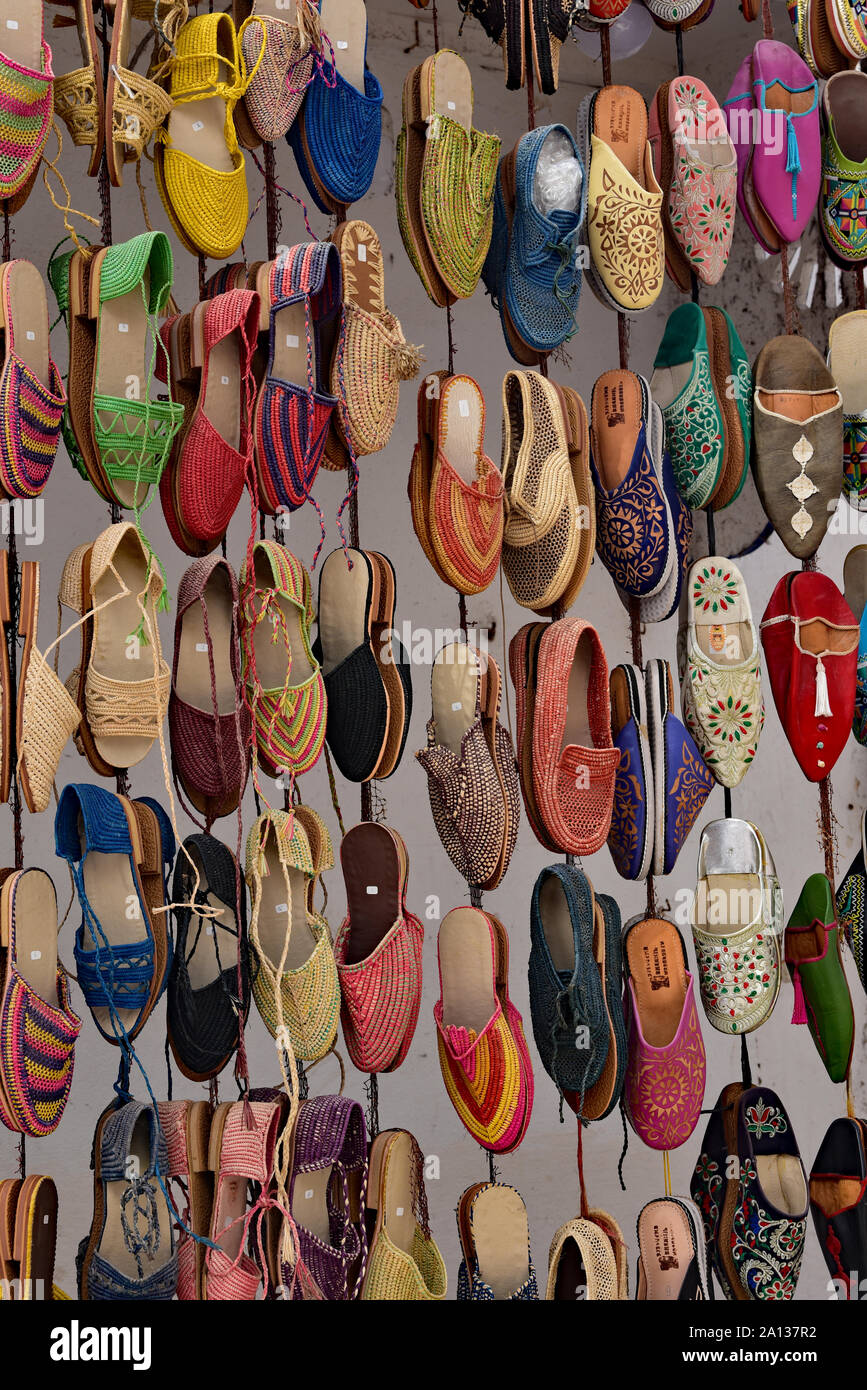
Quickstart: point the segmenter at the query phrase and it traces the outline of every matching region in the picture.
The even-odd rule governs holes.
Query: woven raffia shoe
[[[807,1025],[831,1082],[844,1082],[849,1074],[854,1044],[855,1025],[852,1001],[842,959],[841,940],[832,888],[824,874],[813,874],[807,880],[789,919],[784,938],[784,956],[794,986],[795,1000],[792,1023]]]
[[[193,1081],[205,1081],[219,1075],[239,1046],[239,1018],[246,1020],[250,1004],[250,981],[246,925],[246,896],[243,879],[236,877],[236,863],[231,852],[211,835],[191,835],[183,842],[176,861],[172,895],[176,927],[174,955],[167,990],[167,1035],[180,1072]]]
[[[245,92],[235,109],[235,121],[240,140],[247,148],[284,138],[296,118],[314,70],[314,62],[322,56],[322,38],[316,6],[309,0],[296,0],[294,7],[281,5],[278,0],[233,0],[233,14],[239,45],[250,80]]]
[[[745,582],[737,566],[723,557],[711,556],[696,562],[689,572],[682,608],[679,641],[681,696],[685,722],[714,777],[724,786],[736,787],[754,760],[765,718],[761,686],[761,655]]]
[[[237,580],[230,564],[219,556],[196,561],[184,574],[178,589],[172,680],[168,714],[173,772],[185,795],[209,823],[236,810],[242,795],[249,767],[250,714],[242,695]]]
[[[317,0],[323,40],[323,52],[299,113],[287,136],[305,185],[320,211],[343,216],[346,207],[364,197],[372,182],[381,141],[383,92],[379,81],[367,66],[368,24],[364,0]]]
[[[328,835],[321,823],[316,859],[302,816],[276,810],[263,812],[252,827],[247,841],[245,873],[251,897],[250,940],[253,969],[253,995],[257,1008],[273,1037],[286,1040],[297,1058],[306,1062],[320,1059],[330,1050],[336,1037],[340,998],[339,985],[328,923],[312,906],[313,893],[320,871],[332,857]]]
[[[822,184],[819,200],[819,224],[825,248],[833,261],[844,269],[862,269],[867,262],[867,145],[863,133],[867,110],[867,74],[857,70],[835,74],[826,85],[821,102],[822,132]]]
[[[702,1214],[706,1242],[714,1271],[727,1298],[734,1301],[789,1301],[795,1294],[804,1248],[809,1204],[806,1178],[789,1118],[778,1096],[766,1087],[745,1088],[740,1082],[725,1086],[712,1112],[690,1186],[691,1195]]]
[[[837,1297],[848,1301],[859,1300],[862,1282],[867,1275],[867,1127],[863,1118],[838,1117],[832,1121],[821,1143],[810,1173],[809,1182],[810,1205],[814,1226]]]
[[[172,1216],[162,1185],[168,1170],[168,1154],[156,1107],[131,1101],[111,1106],[98,1119],[93,1143],[94,1207],[90,1233],[80,1244],[76,1260],[80,1300],[173,1300],[178,1288],[178,1257],[175,1245]],[[130,1208],[138,1214],[134,1222],[127,1217]]]
[[[637,1300],[660,1301],[686,1301],[707,1300],[709,1296],[703,1224],[699,1210],[690,1198],[667,1197],[646,1203],[642,1208],[637,1221],[637,1235],[639,1247]]]
[[[321,669],[310,648],[310,628],[314,619],[309,575],[303,565],[276,541],[258,541],[254,547],[252,569],[245,564],[240,575],[242,669],[255,728],[259,761],[274,776],[283,768],[294,779],[310,769],[319,758],[324,743],[327,705]]]
[[[440,841],[463,878],[488,889],[496,887],[506,872],[517,837],[520,797],[510,737],[498,720],[501,688],[499,668],[489,653],[482,659],[473,648],[462,642],[449,644],[437,654],[432,671],[432,716],[427,725],[427,746],[415,754],[427,775],[431,808]]]
[[[341,992],[341,1014],[347,1049],[356,1068],[367,1073],[395,1070],[404,1061],[414,1034],[421,1002],[423,925],[406,907],[408,857],[405,844],[397,832],[377,823],[362,822],[346,833],[341,844],[340,855],[347,896],[347,915],[337,935],[334,951]]]
[[[464,1192],[459,1202],[457,1216],[462,1255],[459,1272],[457,1297],[459,1301],[539,1301],[538,1285],[530,1251],[528,1218],[524,1202],[517,1190],[509,1185],[497,1182],[475,1184]]]
[[[423,380],[418,393],[418,440],[414,449],[408,487],[414,529],[426,555],[440,579],[467,595],[481,592],[492,583],[500,564],[504,521],[504,485],[498,468],[484,451],[485,404],[481,389],[472,377],[438,373]]]
[[[2,971],[0,1014],[3,1048],[0,1058],[0,1119],[7,1128],[37,1138],[54,1132],[62,1118],[72,1083],[75,1045],[82,1023],[70,1007],[65,972],[59,967],[57,953],[57,903],[53,881],[40,868],[17,871],[4,870],[0,898],[0,967]]]
[[[248,1098],[244,1101],[222,1103],[214,1109],[209,1137],[207,1166],[213,1176],[213,1203],[202,1277],[202,1299],[208,1301],[251,1301],[255,1299],[263,1277],[263,1270],[245,1250],[244,1232],[250,1228],[259,1232],[275,1201],[272,1190],[276,1146],[284,1115],[280,1099],[262,1101]]]
[[[864,392],[864,364],[867,360],[867,311],[856,310],[836,318],[830,327],[828,342],[828,366],[842,396],[843,418],[843,492],[850,505],[860,511],[867,510],[867,399]],[[856,612],[847,590],[847,600],[859,621],[864,605]]]
[[[443,1258],[431,1235],[424,1179],[424,1157],[415,1138],[406,1130],[388,1130],[379,1133],[371,1143],[366,1198],[366,1218],[372,1226],[367,1265],[360,1296],[364,1300],[435,1301],[444,1299],[447,1291],[447,1274]]]
[[[50,802],[55,778],[61,757],[69,738],[74,735],[81,722],[81,712],[46,658],[36,647],[39,605],[39,562],[23,561],[20,565],[20,593],[18,619],[18,637],[24,641],[18,657],[18,692],[16,710],[16,746],[18,757],[17,775],[22,798],[29,811],[36,813],[46,810]],[[6,564],[5,551],[2,563]]]
[[[248,214],[248,195],[244,157],[239,147],[233,119],[234,107],[247,88],[246,70],[231,16],[218,12],[193,17],[179,30],[169,72],[169,94],[174,104],[165,125],[160,128],[154,154],[154,171],[160,196],[175,233],[190,252],[221,260],[235,253],[244,235]]]
[[[511,1152],[519,1146],[526,1132],[532,1110],[534,1086],[531,1061],[524,1036],[522,1018],[510,1000],[508,989],[509,938],[498,919],[480,910],[468,907],[452,909],[443,920],[438,935],[440,998],[434,1007],[440,1067],[449,1098],[466,1129],[482,1147],[496,1153]]]
[[[57,75],[54,84],[54,113],[64,121],[74,144],[89,148],[88,175],[97,176],[105,140],[104,106],[105,96],[101,60],[97,59],[97,41],[92,4],[87,0],[75,0],[75,16],[81,51],[82,66],[69,72]]]
[[[318,1296],[326,1301],[345,1301],[358,1297],[368,1251],[363,1202],[368,1179],[368,1149],[364,1113],[360,1105],[346,1096],[314,1096],[301,1104],[294,1132],[288,1198],[296,1230],[299,1262],[306,1268]],[[303,1299],[304,1291],[287,1264],[283,1265],[283,1282],[293,1299]],[[336,1185],[342,1194],[338,1205],[333,1200]]]
[[[689,1139],[699,1119],[704,1096],[706,1073],[705,1052],[694,993],[694,979],[688,968],[686,948],[678,929],[667,920],[647,917],[628,922],[624,935],[625,1009],[629,1039],[629,1055],[624,1088],[624,1111],[637,1135],[650,1147],[659,1150],[677,1149]]]
[[[133,70],[129,64],[130,55],[133,0],[115,0],[111,47],[105,92],[105,150],[108,173],[113,186],[120,187],[123,181],[123,164],[128,161],[139,162],[156,130],[167,118],[172,109],[172,99],[164,89],[149,78]]]
[[[615,1249],[607,1230],[594,1219],[576,1218],[565,1223],[554,1235],[549,1252],[546,1301],[617,1300],[626,1296],[621,1292]]]
[[[557,386],[539,373],[510,371],[503,381],[503,439],[502,470],[506,509],[502,565],[513,596],[519,604],[547,616],[556,603],[567,608],[577,596],[589,571],[597,538],[595,509],[590,481],[589,440],[586,411],[580,397],[569,388]]]
[[[213,1176],[208,1170],[208,1147],[211,1122],[211,1108],[208,1101],[184,1101],[158,1102],[157,1111],[167,1151],[167,1168],[162,1172],[168,1188],[172,1182],[178,1185],[172,1189],[176,1210],[180,1213],[186,1230],[181,1230],[177,1239],[178,1265],[177,1296],[180,1301],[200,1301],[202,1296],[202,1279],[206,1246],[194,1236],[207,1238],[210,1228],[213,1194]]]
[[[659,87],[650,108],[649,135],[656,176],[662,188],[666,270],[680,289],[689,292],[691,272],[705,285],[717,285],[728,262],[734,228],[737,185],[737,158],[722,111],[706,84],[696,77],[682,76]]]
[[[720,1031],[730,1035],[747,1034],[758,1028],[770,1017],[778,997],[781,980],[781,935],[783,924],[782,894],[772,856],[758,829],[749,822],[730,818],[712,821],[702,829],[698,858],[697,883],[692,927],[702,1003],[709,1022]]]
[[[66,404],[66,394],[56,366],[50,354],[47,300],[41,274],[26,260],[13,260],[0,266],[0,328],[3,334],[3,359],[0,368],[0,409],[3,425],[0,435],[0,486],[6,498],[34,498],[41,494],[50,475],[59,441],[61,420]]]
[[[44,40],[44,6],[39,3],[28,7],[24,14],[13,4],[5,5],[2,38],[0,42],[0,199],[6,203],[10,214],[15,212],[23,205],[34,183],[52,120],[54,79],[51,49]]]
[[[608,1049],[604,1067],[597,1081],[585,1093],[565,1091],[562,1097],[582,1121],[604,1118],[618,1105],[623,1087],[628,1057],[627,1038],[622,997],[622,980],[621,915],[615,900],[606,894],[596,894],[593,939],[593,958],[602,983],[608,1030]]]
[[[651,150],[647,140],[647,110],[643,96],[629,87],[609,86],[584,99],[578,113],[579,148],[588,181],[586,229],[591,258],[587,268],[589,282],[600,301],[619,312],[636,313],[649,308],[659,296],[665,273],[662,209],[663,194],[654,173]]]

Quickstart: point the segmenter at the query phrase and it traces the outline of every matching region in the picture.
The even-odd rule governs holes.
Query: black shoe
[[[863,1119],[842,1117],[832,1121],[821,1144],[810,1174],[810,1204],[814,1225],[828,1269],[839,1299],[858,1301],[862,1281],[867,1277],[867,1124]]]

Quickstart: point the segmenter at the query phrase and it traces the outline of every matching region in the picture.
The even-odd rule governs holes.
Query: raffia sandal
[[[55,776],[65,745],[81,723],[81,711],[44,656],[35,648],[39,603],[39,562],[26,561],[21,564],[21,592],[19,608],[18,634],[25,639],[19,659],[16,747],[18,758],[18,777],[22,797],[29,812],[42,812],[48,807]]]
[[[131,0],[115,0],[111,52],[105,92],[105,144],[107,168],[112,185],[119,188],[123,183],[123,162],[140,160],[154,133],[168,117],[173,105],[171,97],[156,83],[127,66],[130,44]]]

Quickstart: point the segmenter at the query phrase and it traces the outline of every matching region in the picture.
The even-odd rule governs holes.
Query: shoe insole
[[[145,401],[149,394],[148,366],[152,352],[150,341],[151,322],[148,308],[149,290],[149,271],[145,270],[141,282],[125,294],[99,303],[96,298],[104,256],[100,256],[91,277],[92,316],[99,319],[97,362],[93,394],[117,400]],[[112,484],[122,504],[127,507],[144,504],[149,484],[143,481],[137,485],[134,478],[112,478]],[[149,461],[145,456],[141,466],[146,467]],[[135,455],[135,446],[133,442],[131,456]]]
[[[718,614],[715,621],[700,621],[696,619],[695,625],[696,641],[701,651],[717,666],[731,666],[738,665],[750,655],[753,644],[750,624],[746,622],[728,622],[719,620],[724,618],[725,614]]]
[[[108,600],[112,600],[108,606],[92,614],[93,640],[90,660],[96,672],[111,680],[128,683],[154,679],[158,654],[154,634],[146,630],[155,620],[155,608],[145,595],[147,568],[141,542],[136,532],[130,530],[122,538],[113,555],[113,569],[106,569],[91,589],[92,607],[95,611]],[[129,768],[141,761],[150,749],[153,739],[149,736],[93,735],[97,751],[108,764],[120,768]],[[143,616],[140,604],[144,604],[147,620],[145,629],[149,641],[134,644],[129,641],[140,628]],[[115,597],[122,592],[115,571],[128,592],[121,597]],[[131,653],[137,653],[137,659],[131,659]]]
[[[306,908],[307,879],[301,870],[289,865],[281,864],[275,840],[276,832],[272,823],[268,828],[265,849],[267,873],[262,876],[258,927],[261,949],[275,970],[287,971],[298,968],[307,962],[318,940],[309,927]]]
[[[591,409],[592,415],[593,455],[603,488],[607,491],[614,491],[627,476],[634,453],[641,425],[643,400],[641,386],[635,375],[627,371],[613,370],[603,373],[597,380],[593,390]]]
[[[472,127],[473,109],[473,95],[471,74],[464,60],[456,53],[450,50],[442,50],[422,64],[421,90],[422,112],[424,117],[437,114],[451,118],[469,131]]]
[[[815,94],[813,85],[800,90],[792,91],[780,82],[774,82],[767,85],[765,89],[765,110],[780,110],[792,115],[803,114],[810,110],[815,98]],[[822,9],[820,4],[817,8]]]
[[[370,551],[368,557],[378,582],[379,599],[377,609],[373,610],[371,629],[372,649],[387,698],[387,718],[385,743],[374,771],[375,775],[385,777],[393,771],[402,746],[405,720],[405,691],[392,642],[396,586],[394,570],[389,560],[378,552]]]
[[[457,376],[450,378],[442,393],[439,416],[440,432],[439,446],[444,457],[463,481],[471,486],[478,480],[483,424],[483,404],[478,387],[470,378]]]
[[[9,914],[14,911],[15,939],[15,968],[39,998],[55,1008],[59,1007],[57,992],[57,938],[58,934],[56,893],[51,878],[41,869],[35,868],[12,875],[3,885],[0,901],[4,922],[9,920]]]
[[[240,366],[241,340],[238,330],[234,330],[212,346],[208,355],[208,369],[202,406],[206,417],[229,446],[237,451],[240,446],[242,384]]]
[[[43,4],[39,3],[20,4],[20,0],[3,0],[0,4],[0,52],[12,62],[32,71],[42,72],[42,46]]]
[[[214,694],[211,683],[211,663],[212,659],[217,711],[220,715],[231,714],[238,704],[230,654],[232,650],[232,598],[228,576],[223,566],[215,568],[205,586],[202,598],[206,609],[211,658],[205,627],[205,616],[202,603],[195,601],[187,607],[182,617],[175,687],[178,698],[187,704],[210,715],[214,712]]]
[[[630,928],[624,940],[629,975],[632,979],[637,1008],[645,1041],[652,1047],[661,1048],[672,1042],[679,1026],[686,994],[687,984],[682,943],[676,928],[663,919],[647,918]]]
[[[768,411],[798,423],[804,423],[835,408],[841,399],[837,391],[819,392],[793,392],[771,391],[759,388],[757,394],[760,404]]]
[[[257,625],[254,631],[254,652],[257,678],[264,691],[282,690],[287,680],[287,663],[290,664],[288,689],[296,689],[310,679],[313,674],[313,667],[308,657],[301,625],[302,610],[285,595],[275,591],[274,598],[280,617],[273,613]],[[260,590],[273,588],[274,580],[269,561],[257,550],[254,564],[256,589]],[[277,631],[276,641],[272,642],[275,627]]]
[[[230,174],[235,167],[225,137],[226,117],[226,104],[223,98],[217,95],[175,104],[169,114],[167,124],[167,147],[185,155],[191,159],[221,173]],[[217,28],[218,53],[231,64],[235,63],[232,38],[233,30],[231,18],[227,17]],[[219,62],[219,79],[225,79],[230,69],[225,62]]]
[[[100,949],[102,966],[107,966],[106,943],[111,947],[147,941],[148,933],[137,886],[127,854],[89,850],[82,861],[84,886],[88,901],[101,931],[94,933],[88,919],[83,920],[82,937],[84,949]],[[111,1013],[107,1006],[99,1006],[92,1009],[95,1020],[109,1036],[113,1033]],[[116,1008],[118,1018],[127,1030],[139,1016],[139,1007],[134,1009]],[[79,814],[79,837],[83,850],[85,842],[83,819]]]
[[[413,1190],[414,1147],[410,1134],[405,1131],[396,1131],[378,1137],[373,1146],[378,1146],[380,1137],[383,1141],[381,1154],[371,1149],[371,1169],[369,1181],[375,1184],[379,1223],[387,1232],[392,1242],[407,1254],[412,1254],[416,1229],[415,1204]]]
[[[10,352],[13,341],[15,354],[25,363],[44,386],[48,387],[50,383],[49,328],[46,292],[42,277],[34,265],[27,261],[21,260],[4,266],[0,272],[0,292],[3,292],[2,314],[4,322],[8,315],[10,322],[5,322],[4,355]],[[4,35],[0,26],[0,42]]]
[[[371,822],[361,822],[350,830],[343,839],[340,855],[347,896],[347,914],[350,924],[344,962],[349,966],[365,960],[373,953],[401,915],[401,887],[405,880],[406,868],[402,862],[398,840],[385,826]]]
[[[230,924],[234,923],[234,909],[209,890],[206,895],[206,902],[214,909],[222,910],[222,918],[201,917],[195,910],[191,912],[187,937],[187,963],[190,985],[193,990],[202,990],[221,976],[223,971],[237,966],[238,956],[238,939],[236,931]]]
[[[857,626],[848,626],[835,627],[817,618],[806,622],[801,622],[799,629],[799,638],[801,649],[806,652],[818,656],[833,654],[841,655],[850,654],[858,648],[859,630]]]
[[[830,1217],[855,1206],[860,1200],[862,1192],[862,1182],[856,1178],[830,1177],[811,1175],[809,1183],[809,1194],[811,1202],[817,1205],[826,1216]]]
[[[292,1213],[297,1223],[328,1247],[332,1246],[331,1227],[328,1206],[328,1190],[336,1180],[334,1168],[330,1164],[327,1168],[297,1175],[293,1192]],[[337,1200],[342,1206],[342,1192]]]
[[[838,74],[831,90],[832,100],[830,104],[835,137],[844,157],[855,163],[862,163],[867,157],[867,126],[864,119],[864,85],[860,72]]]
[[[320,20],[323,37],[327,36],[333,50],[336,69],[349,84],[361,93],[365,92],[364,70],[367,35],[367,18],[364,0],[321,0],[320,11]],[[323,43],[324,50],[330,61],[331,55],[327,43]]]
[[[681,363],[665,365],[654,368],[650,384],[651,393],[654,400],[661,408],[666,408],[676,399],[689,383],[693,370],[693,361],[691,359]]]
[[[43,1176],[33,1176],[24,1181],[17,1204],[15,1218],[15,1253],[18,1266],[22,1299],[49,1301],[53,1300],[53,1288],[57,1230],[58,1196],[55,1184],[51,1178]]]
[[[299,301],[283,305],[273,311],[273,355],[270,374],[275,379],[302,387],[306,393],[308,388],[307,331],[304,301]],[[311,361],[312,387],[315,392],[319,389],[317,353],[314,349]]]
[[[343,269],[343,301],[350,301],[375,316],[381,316],[385,311],[384,282],[384,270],[381,244],[375,230],[367,223],[360,220],[352,220],[339,226],[331,238],[338,247]]]
[[[318,620],[319,636],[322,649],[322,675],[328,675],[369,638],[371,618],[378,605],[378,574],[363,551],[349,549],[347,554],[352,563],[351,570],[342,549],[336,549],[326,559],[321,573]]]
[[[456,756],[460,756],[462,739],[476,718],[479,684],[481,677],[480,665],[474,650],[465,643],[449,643],[436,654],[432,675],[432,709],[437,742],[449,748]]]
[[[759,1182],[766,1197],[777,1209],[791,1216],[802,1215],[807,1205],[807,1191],[802,1168],[797,1156],[786,1154],[756,1155],[756,1163]]]
[[[442,1022],[444,1027],[458,1026],[474,1032],[478,1036],[490,1021],[497,1008],[494,978],[494,945],[490,926],[485,915],[474,908],[458,908],[449,912],[439,930],[438,949],[442,989]]]
[[[148,1112],[143,1110],[138,1116],[132,1134],[129,1153],[125,1157],[125,1177],[105,1184],[105,1223],[97,1251],[113,1268],[132,1281],[140,1277],[135,1255],[125,1240],[124,1222],[131,1227],[133,1234],[144,1238],[147,1228],[147,1217],[136,1219],[137,1205],[131,1194],[133,1178],[146,1172],[150,1162],[148,1135]],[[153,1198],[153,1206],[145,1206],[159,1233],[159,1246],[152,1262],[144,1251],[140,1253],[144,1277],[149,1276],[166,1264],[171,1257],[171,1218],[165,1197],[156,1179],[151,1177],[148,1185]]]
[[[493,1184],[479,1191],[472,1205],[472,1234],[481,1278],[493,1291],[495,1300],[508,1300],[529,1278],[529,1242],[527,1213],[522,1199],[514,1189],[504,1185]]]
[[[677,1202],[661,1199],[648,1204],[641,1213],[638,1230],[639,1244],[645,1278],[646,1300],[651,1301],[677,1301],[684,1277],[695,1256],[694,1238],[687,1215]]]
[[[758,875],[746,873],[710,874],[698,880],[695,903],[695,922],[700,929],[709,934],[727,937],[754,923],[759,926],[763,901],[762,880]]]
[[[592,113],[593,133],[607,145],[641,187],[646,187],[645,167],[648,127],[646,106],[642,96],[630,87],[613,85],[601,88],[595,99]]]
[[[829,366],[842,397],[844,415],[855,415],[867,411],[867,314],[862,311],[844,315],[832,324],[829,334],[830,359]],[[858,545],[857,550],[863,551],[867,548]]]
[[[561,748],[572,746],[587,748],[595,746],[590,727],[588,707],[588,692],[593,653],[592,640],[589,631],[585,630],[580,637],[575,650],[568,680],[566,714]]]
[[[554,1301],[574,1301],[586,1299],[587,1294],[587,1275],[579,1245],[573,1237],[569,1235],[562,1245],[558,1259],[557,1273],[554,1292]]]
[[[567,973],[571,977],[575,968],[575,953],[573,929],[568,904],[562,883],[558,876],[549,873],[542,886],[539,897],[539,904],[542,927],[554,968],[559,973]]]

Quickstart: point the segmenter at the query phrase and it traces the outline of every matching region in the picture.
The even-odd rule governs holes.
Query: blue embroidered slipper
[[[661,480],[661,458],[655,461],[648,433],[651,410],[649,387],[644,379],[628,371],[614,370],[603,373],[594,384],[591,403],[591,468],[596,496],[597,552],[619,588],[632,598],[647,598],[659,593],[669,578],[672,564],[672,543],[669,508]]]
[[[137,1037],[161,995],[171,964],[172,949],[164,907],[168,899],[166,876],[175,856],[174,835],[165,813],[150,798],[134,802],[95,784],[68,784],[62,791],[55,819],[56,853],[68,862],[82,910],[82,923],[76,935],[74,951],[78,981],[99,1032],[108,1041],[120,1045]]]
[[[645,676],[654,788],[654,838],[653,871],[657,875],[671,873],[680,851],[715,782],[692,737],[675,712],[672,675],[668,662],[662,659],[652,659],[647,662]]]
[[[594,954],[595,898],[592,886],[583,871],[570,865],[554,864],[541,870],[533,889],[530,914],[531,944],[528,972],[533,1033],[543,1066],[560,1091],[571,1090],[583,1095],[598,1079],[608,1057],[609,1035],[602,981]]]
[[[650,452],[667,503],[670,564],[665,581],[656,593],[637,600],[640,622],[645,623],[664,621],[679,608],[688,563],[689,552],[693,533],[693,513],[682,499],[677,487],[670,454],[666,444],[666,433],[662,412],[657,404],[651,400],[648,415],[647,436]],[[617,592],[625,608],[630,611],[632,600],[629,594],[618,588]]]
[[[168,1174],[168,1151],[155,1107],[132,1101],[108,1108],[98,1119],[93,1145],[94,1209],[90,1233],[80,1244],[77,1257],[79,1296],[81,1300],[173,1300],[177,1289],[178,1262],[173,1233],[173,1223],[161,1177]]]
[[[331,55],[319,61],[300,111],[287,136],[306,187],[320,211],[343,216],[345,208],[363,197],[371,185],[380,147],[383,92],[380,83],[367,67],[367,16],[364,0],[319,0],[323,52]]]
[[[655,815],[654,785],[643,678],[639,667],[623,664],[614,668],[610,674],[611,722],[614,745],[620,749],[621,757],[615,781],[614,802],[608,845],[617,871],[628,880],[644,880],[650,870],[653,852]]]

